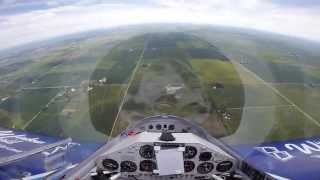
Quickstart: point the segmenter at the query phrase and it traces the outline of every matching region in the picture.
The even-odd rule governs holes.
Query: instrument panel
[[[179,148],[184,150],[180,153],[183,159],[182,163],[184,170],[180,174],[180,175],[197,178],[198,177],[208,176],[212,174],[218,175],[221,174],[234,171],[236,164],[236,162],[234,158],[209,147],[203,144],[195,142],[196,143],[166,142],[141,142],[137,141],[137,142],[125,147],[101,156],[97,163],[99,168],[111,172],[120,172],[122,176],[129,177],[144,177],[148,176],[153,177],[159,175],[158,167],[159,161],[156,156],[157,152],[155,149],[163,149],[165,150],[173,148]],[[179,175],[178,173],[172,175]]]

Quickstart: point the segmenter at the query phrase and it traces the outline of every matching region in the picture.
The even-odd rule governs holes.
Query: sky
[[[178,23],[210,24],[254,29],[278,33],[307,39],[320,42],[320,0],[120,0],[15,0],[0,0],[0,49],[4,49],[31,42],[48,39],[52,37],[92,30],[103,28],[108,28],[125,25],[148,23],[163,23],[161,22]]]

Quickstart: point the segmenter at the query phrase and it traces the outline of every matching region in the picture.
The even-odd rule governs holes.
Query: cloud
[[[320,6],[320,1],[318,0],[268,0],[269,2],[279,6],[281,6],[289,8],[319,8]]]
[[[43,1],[46,5],[38,6],[38,10],[24,11],[3,15],[0,14],[0,37],[1,41],[0,48],[6,48],[33,41],[46,39],[51,37],[84,31],[130,24],[168,22],[178,22],[200,24],[214,24],[257,29],[269,31],[311,39],[320,41],[320,22],[314,20],[320,18],[319,12],[308,8],[294,8],[283,5],[276,4],[268,0],[246,0],[242,1],[234,0],[172,0],[158,0],[138,1],[121,1],[111,0],[107,1],[99,0],[94,1],[84,0],[77,1],[71,0],[57,0],[53,1]],[[7,4],[3,7],[18,6],[19,3]],[[29,1],[34,3],[40,1]]]

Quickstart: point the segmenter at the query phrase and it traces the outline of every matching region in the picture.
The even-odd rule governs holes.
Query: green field
[[[240,32],[225,32],[218,30],[213,30],[210,32],[193,32],[198,36],[202,37],[214,44],[225,54],[234,61],[240,64],[235,66],[241,78],[245,91],[245,102],[241,123],[235,134],[227,138],[226,141],[231,143],[260,143],[268,141],[283,140],[315,136],[320,135],[320,128],[316,121],[319,121],[318,104],[319,89],[318,85],[320,78],[318,71],[320,65],[319,61],[320,55],[311,45],[307,48],[292,40],[272,37],[269,39],[258,34],[253,36]],[[230,109],[235,115],[238,110],[236,109]],[[247,70],[253,72],[253,74],[247,72]]]
[[[314,123],[308,119],[302,114],[292,107],[274,107],[272,108],[243,109],[244,116],[242,117],[248,119],[242,122],[239,127],[238,131],[234,134],[230,136],[223,139],[226,142],[230,144],[249,143],[256,143],[294,139],[306,137],[311,137],[319,134],[319,127],[314,125]],[[231,110],[232,114],[238,113],[239,110]],[[251,135],[255,133],[255,136]]]
[[[229,122],[224,120],[218,110],[230,106],[243,107],[243,91],[240,78],[232,64],[213,46],[201,39],[181,33],[168,33],[158,34],[149,34],[147,38],[147,44],[141,64],[138,68],[128,91],[124,105],[119,118],[115,125],[116,132],[112,134],[119,134],[125,127],[120,125],[128,120],[135,121],[152,115],[163,114],[171,114],[183,117],[205,127],[213,136],[218,137],[225,136],[234,132],[236,128],[234,124],[239,124],[241,113],[232,120],[239,122],[233,124],[232,128],[229,128]],[[223,90],[213,90],[211,85],[219,82],[226,86]],[[168,93],[167,88],[172,86],[181,86],[181,90],[174,93]],[[211,130],[213,126],[220,129],[219,131]]]
[[[9,112],[16,115],[19,119],[12,122],[12,126],[16,127],[17,128],[22,128],[24,123],[28,122],[30,120],[40,111],[44,108],[47,104],[58,92],[58,90],[56,89],[45,90],[41,89],[42,90],[25,90],[1,104],[0,107],[3,111],[4,112]]]
[[[92,123],[96,128],[96,130],[100,131],[100,132],[108,134],[111,130],[114,121],[117,115],[118,111],[118,107],[120,103],[122,96],[123,91],[125,87],[124,85],[118,85],[114,86],[112,85],[108,85],[106,86],[98,87],[94,87],[94,88],[89,94],[89,100],[90,118],[92,122]]]
[[[136,29],[123,32],[111,32],[91,38],[61,43],[44,48],[38,47],[3,60],[12,62],[0,67],[0,120],[1,126],[20,129],[57,136],[65,136],[93,141],[105,139],[109,135],[117,135],[129,125],[149,116],[161,114],[170,114],[183,117],[204,127],[211,135],[229,143],[258,143],[315,136],[320,136],[320,114],[318,110],[320,106],[320,54],[317,47],[305,42],[300,44],[298,40],[262,34],[215,28],[190,28],[185,31],[150,30],[150,33],[145,33],[146,29]],[[229,114],[231,118],[227,120],[224,113]]]
[[[48,46],[48,48],[36,47],[34,49],[26,51],[20,56],[12,56],[13,63],[1,67],[0,80],[0,120],[1,126],[12,128],[23,129],[34,132],[43,133],[55,136],[66,136],[68,135],[63,128],[63,123],[59,122],[64,118],[63,113],[64,109],[72,100],[77,98],[78,91],[82,91],[81,83],[88,81],[99,60],[106,55],[114,43],[112,38],[99,38],[97,39],[84,40],[76,44],[65,42],[60,43],[55,46]],[[77,92],[69,95],[65,94],[67,90],[65,86],[72,86]],[[25,61],[19,62],[20,59],[25,59]],[[85,119],[90,120],[90,115]],[[88,111],[88,104],[85,109]],[[71,87],[68,87],[70,92]]]
[[[52,103],[44,110],[27,126],[25,130],[31,131],[33,132],[44,133],[44,132],[49,135],[56,136],[63,136],[62,131],[63,133],[62,127],[59,122],[59,119],[61,119],[61,112],[68,100],[62,99],[59,100],[56,100]]]
[[[218,59],[192,59],[191,62],[192,67],[196,73],[200,76],[201,80],[208,83],[213,81],[218,82],[222,82],[225,84],[233,84],[231,83],[241,84],[241,81],[239,76],[232,63],[228,61],[222,61]]]
[[[315,87],[310,87],[307,85],[300,84],[293,85],[295,84],[276,84],[278,85],[274,85],[279,91],[287,96],[294,103],[298,106],[305,112],[311,116],[315,119],[320,122],[320,118],[319,120],[320,114],[319,110],[320,108],[320,88],[319,86]]]

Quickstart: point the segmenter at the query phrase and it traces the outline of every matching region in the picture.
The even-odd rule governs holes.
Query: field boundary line
[[[249,69],[245,67],[241,64],[234,60],[230,60],[231,62],[235,64],[242,69],[250,74],[258,80],[260,81],[275,92],[275,93],[281,97],[290,104],[296,108],[296,110],[297,110],[314,123],[318,126],[320,127],[320,122],[315,119],[310,115],[304,111],[291,100],[280,92],[279,90],[274,87],[270,84],[265,81],[255,73],[250,70]]]
[[[114,130],[116,124],[119,118],[120,113],[126,100],[126,97],[128,93],[128,91],[134,79],[134,77],[141,63],[144,56],[144,53],[148,43],[147,44],[147,39],[144,44],[144,46],[142,51],[140,55],[136,65],[130,77],[130,79],[124,92],[123,97],[120,103],[117,114],[115,119],[111,130],[109,135],[108,142],[112,136],[112,134]]]
[[[297,85],[310,86],[319,87],[320,85],[320,83],[313,83],[299,82],[266,82],[273,85]]]
[[[228,107],[225,109],[230,110],[246,109],[264,109],[271,108],[286,107],[294,107],[294,105],[267,105],[265,106],[251,106],[235,107]]]
[[[40,111],[34,115],[32,119],[31,119],[27,122],[26,123],[22,128],[22,130],[26,130],[24,129],[26,128],[40,115],[43,111],[43,109],[40,109]],[[50,101],[43,107],[49,107],[50,104],[54,101],[57,96],[58,96],[59,92],[54,96],[50,99]]]
[[[80,87],[80,85],[75,85],[71,86],[50,86],[36,87],[28,87],[22,88],[19,90],[34,90],[49,89],[60,89],[67,88]]]

